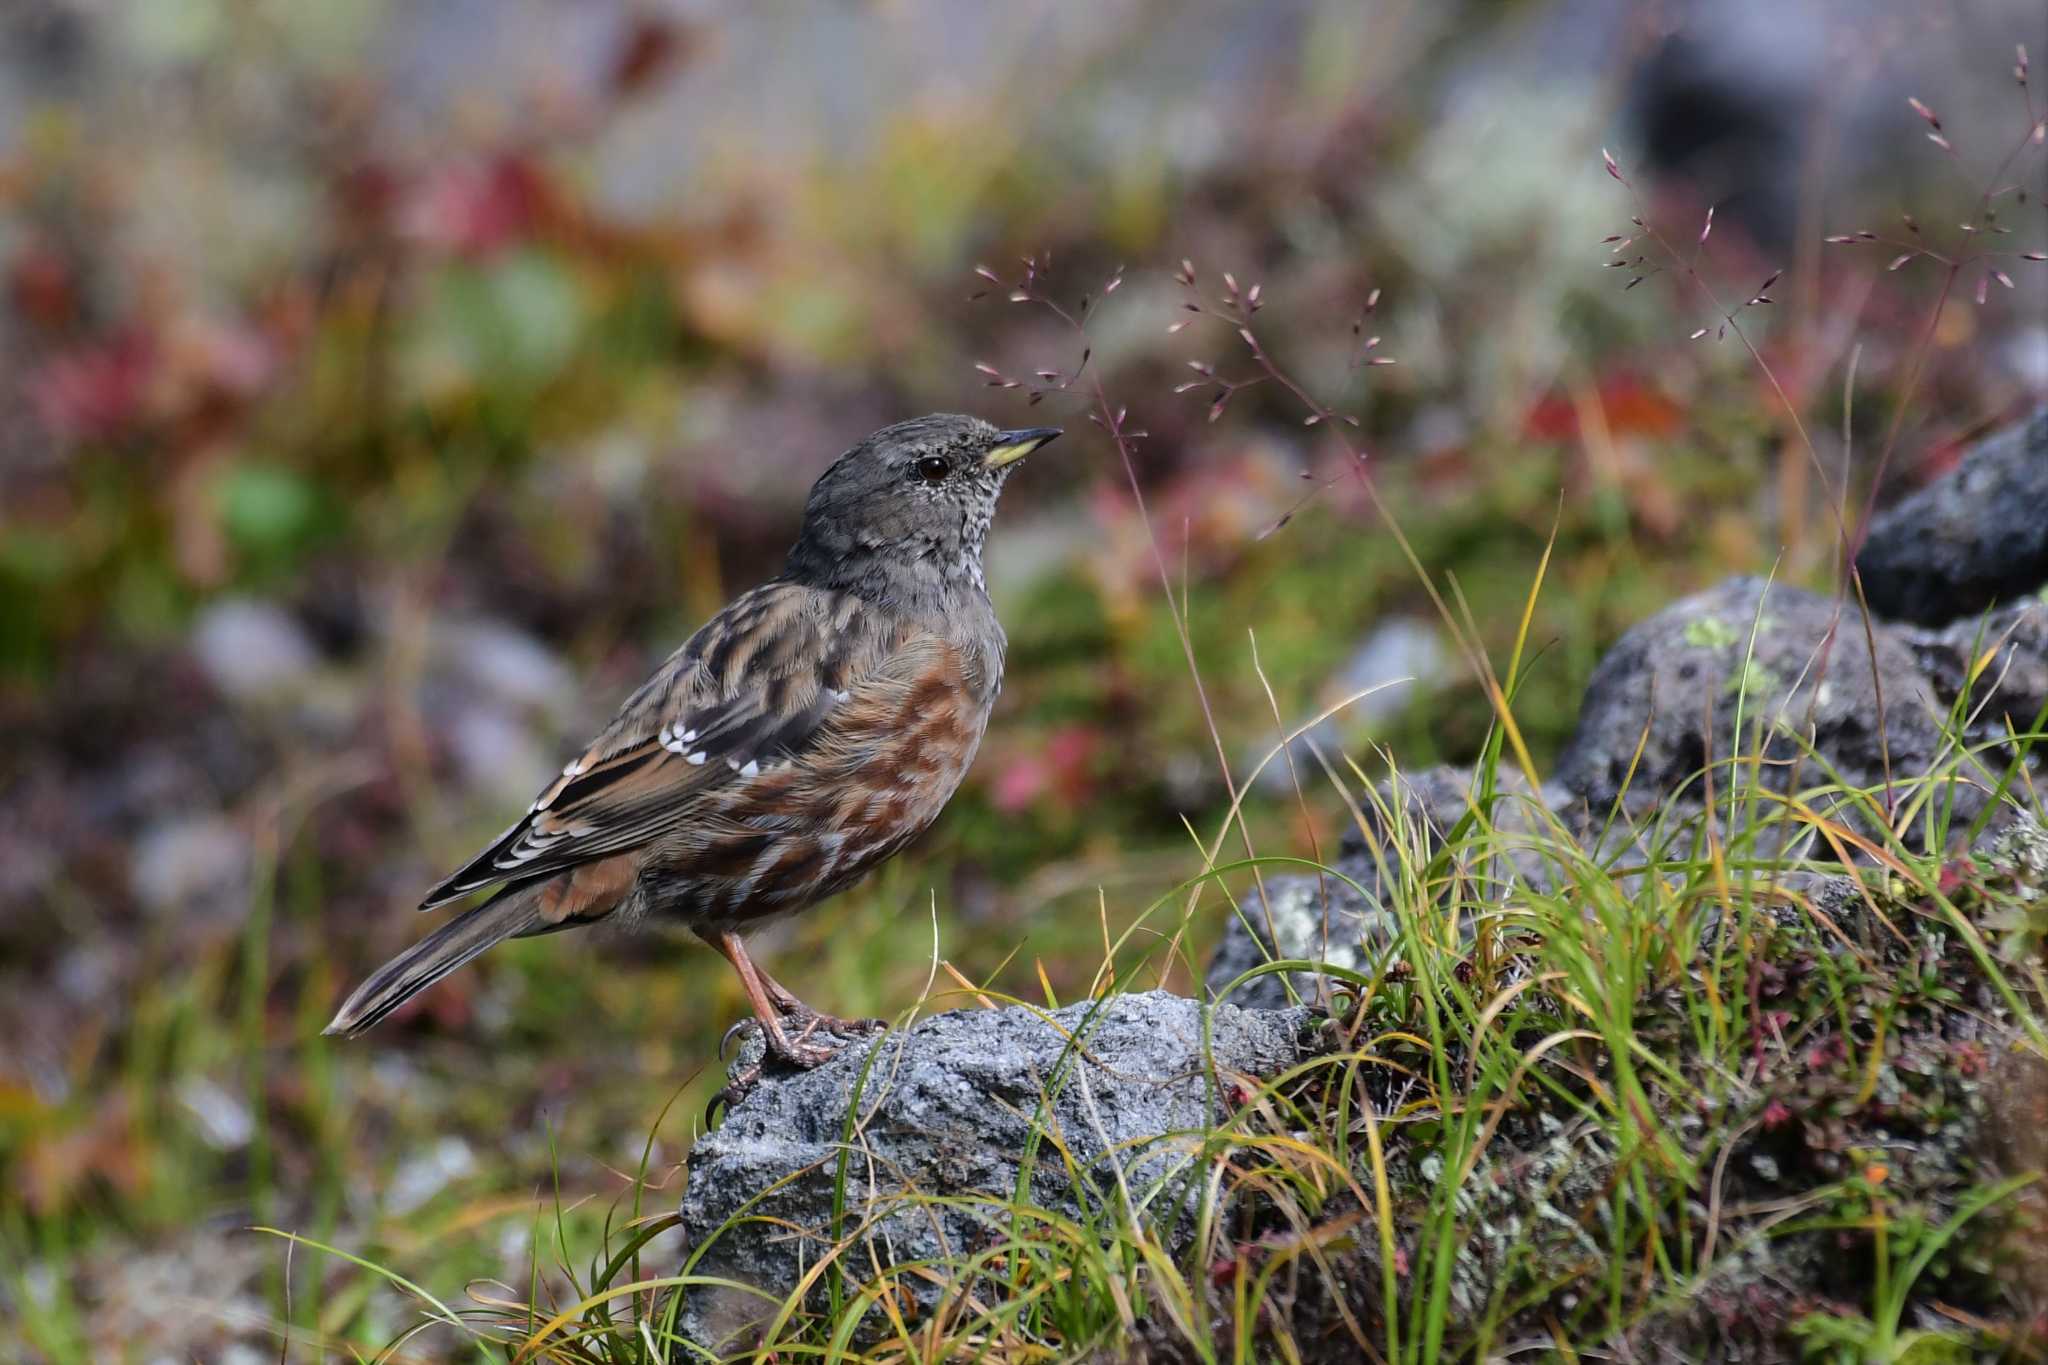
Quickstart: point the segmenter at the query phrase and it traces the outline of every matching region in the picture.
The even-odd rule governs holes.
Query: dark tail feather
[[[483,904],[460,915],[376,971],[346,1000],[323,1033],[355,1037],[376,1025],[399,1006],[500,941],[551,929],[539,913],[537,887],[508,888]]]

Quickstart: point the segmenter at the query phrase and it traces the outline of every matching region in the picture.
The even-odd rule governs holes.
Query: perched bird
[[[421,908],[433,909],[490,887],[496,892],[378,970],[347,999],[325,1032],[353,1036],[497,942],[606,920],[632,927],[682,926],[713,945],[736,969],[772,1054],[799,1067],[816,1066],[833,1052],[811,1036],[846,1024],[809,1008],[751,961],[742,935],[848,887],[927,829],[950,799],[975,755],[1001,682],[1006,639],[987,595],[981,555],[1000,491],[1020,460],[1061,433],[1053,427],[1003,431],[975,417],[939,413],[879,430],[839,458],[812,486],[799,536],[780,576],[738,597],[669,657],[508,831],[428,894]]]

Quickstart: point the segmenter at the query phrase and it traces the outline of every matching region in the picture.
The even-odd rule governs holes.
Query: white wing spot
[[[758,761],[750,759],[744,766],[738,769],[741,776],[751,778],[759,775],[761,770]]]
[[[686,762],[694,766],[701,766],[706,762],[708,755],[706,751],[698,751],[687,756]]]

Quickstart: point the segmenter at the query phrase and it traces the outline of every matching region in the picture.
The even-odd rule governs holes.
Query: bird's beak
[[[984,468],[991,470],[997,470],[1017,462],[1062,434],[1062,428],[1043,427],[1007,431],[999,433],[993,446],[984,457]]]

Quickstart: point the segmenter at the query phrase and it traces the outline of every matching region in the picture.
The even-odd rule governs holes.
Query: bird
[[[1061,434],[1059,427],[1004,429],[971,415],[935,414],[883,427],[838,457],[809,490],[800,532],[779,575],[738,596],[667,658],[505,832],[426,894],[420,909],[432,911],[489,889],[494,893],[377,970],[346,999],[324,1032],[353,1037],[497,943],[606,921],[631,931],[687,930],[719,951],[736,971],[769,1054],[798,1069],[819,1066],[838,1050],[815,1038],[858,1027],[805,1005],[750,958],[744,936],[851,886],[927,830],[955,794],[977,751],[1002,682],[1006,637],[988,595],[982,555],[1000,493],[1023,459]]]

